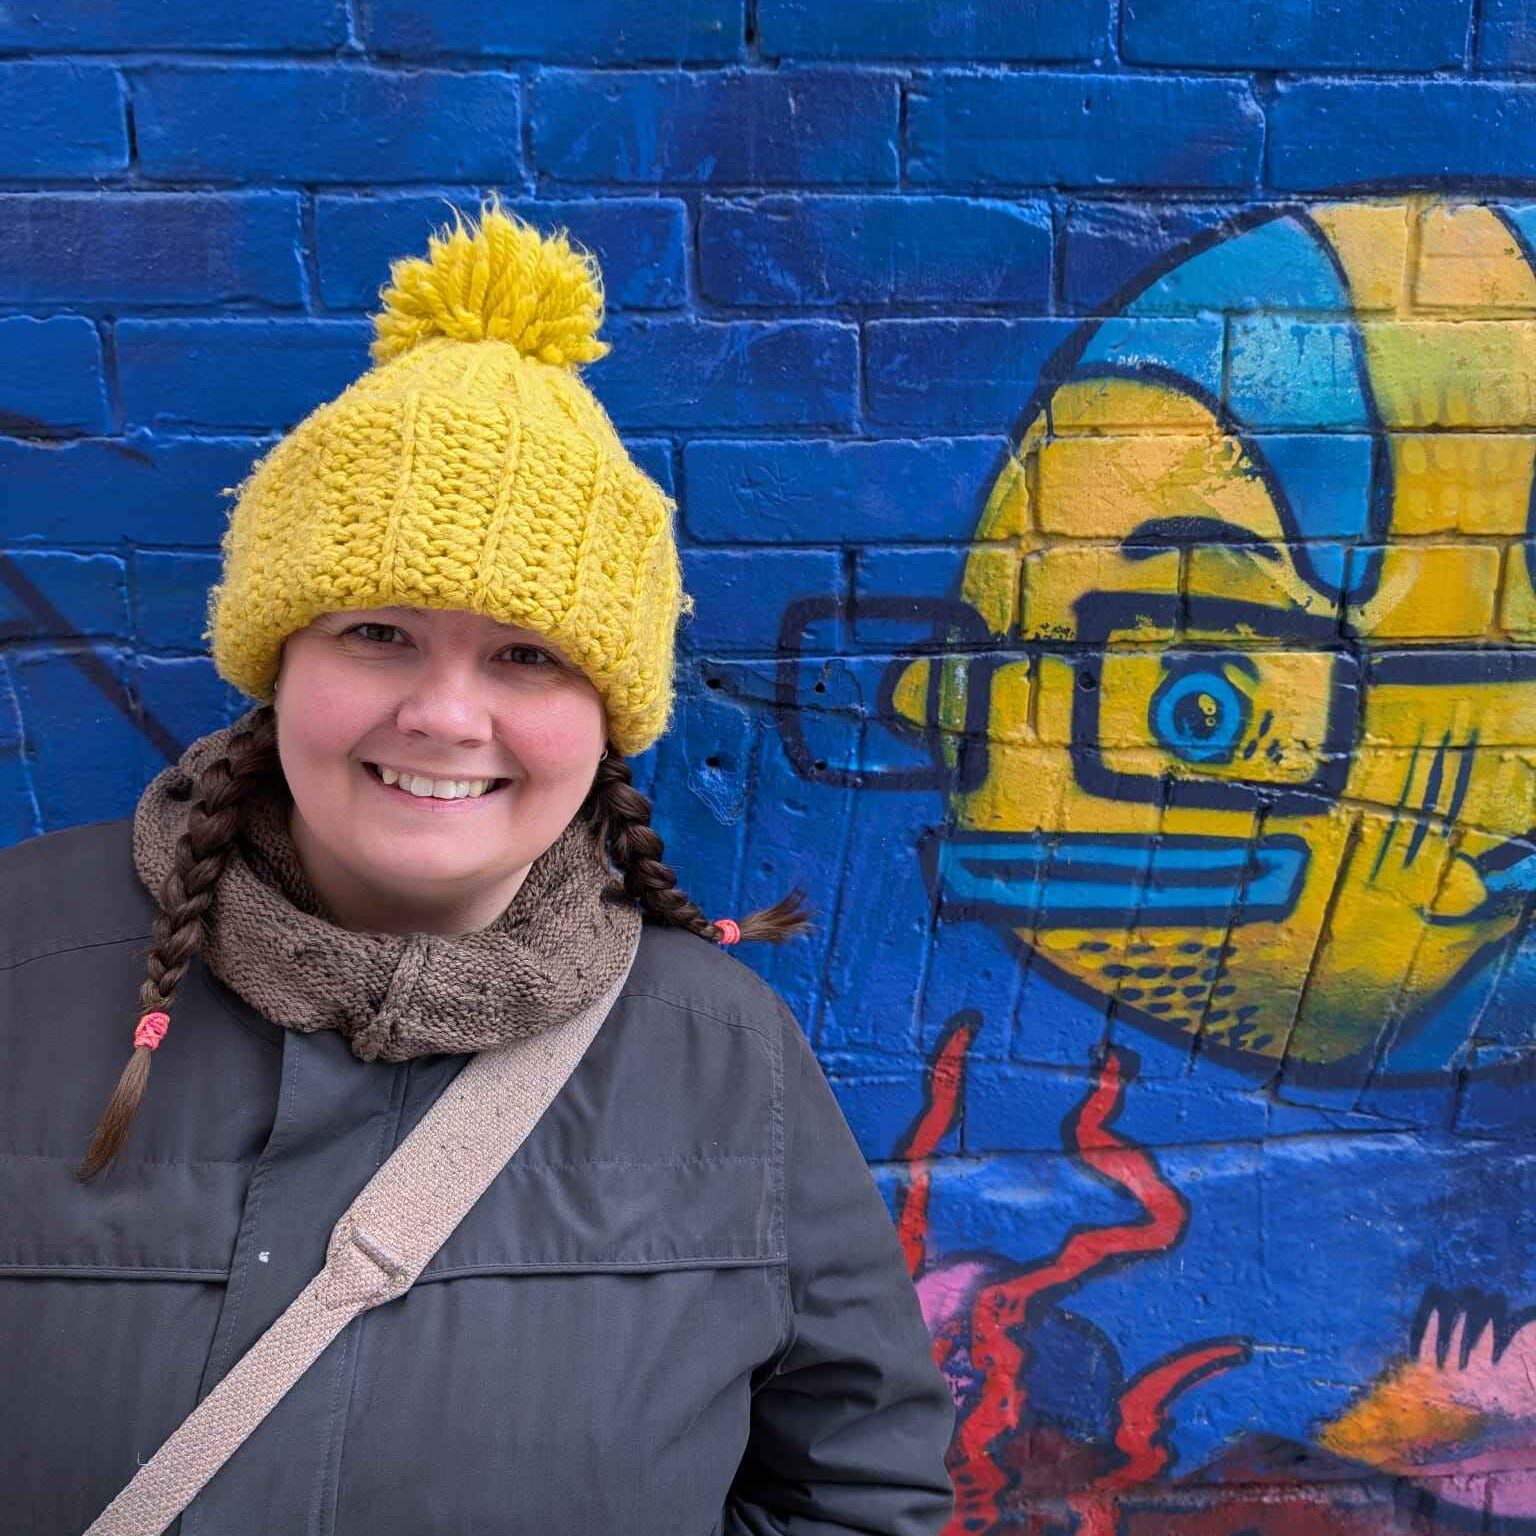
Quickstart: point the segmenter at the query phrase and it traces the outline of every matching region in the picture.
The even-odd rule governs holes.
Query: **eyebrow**
[[[1131,531],[1121,545],[1130,559],[1146,559],[1162,552],[1167,542],[1212,542],[1244,546],[1245,551],[1274,562],[1280,562],[1281,556],[1276,546],[1248,529],[1221,519],[1197,516],[1170,516],[1143,522]]]

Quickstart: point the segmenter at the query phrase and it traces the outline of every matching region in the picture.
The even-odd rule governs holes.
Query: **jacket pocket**
[[[644,1160],[626,1158],[526,1164],[515,1160],[502,1171],[424,1270],[417,1284],[464,1275],[592,1271],[636,1271],[766,1265],[785,1260],[775,1164],[770,1157],[751,1155],[697,1155]]]
[[[72,1175],[78,1159],[6,1151],[0,1152],[0,1210],[10,1214],[0,1225],[0,1274],[69,1277],[226,1281],[251,1168],[243,1163],[212,1161],[124,1161],[106,1177],[81,1186]]]

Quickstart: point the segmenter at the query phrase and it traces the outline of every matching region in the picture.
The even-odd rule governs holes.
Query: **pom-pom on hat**
[[[665,731],[671,714],[675,625],[694,605],[684,592],[673,531],[674,503],[631,460],[609,419],[577,373],[610,350],[597,336],[604,315],[601,276],[593,258],[507,214],[493,195],[475,223],[430,235],[428,257],[396,260],[374,321],[373,367],[334,400],[315,409],[257,463],[239,487],[223,539],[223,578],[210,592],[206,631],[216,669],[227,682],[261,702],[271,701],[283,640],[324,612],[397,605],[467,609],[542,633],[579,665],[605,700],[610,740],[626,755],[643,750]]]

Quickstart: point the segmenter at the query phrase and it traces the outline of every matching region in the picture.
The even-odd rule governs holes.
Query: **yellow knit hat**
[[[684,590],[673,532],[674,503],[632,462],[602,407],[577,376],[578,367],[603,356],[601,276],[593,258],[505,213],[494,194],[479,223],[429,236],[429,256],[393,262],[370,352],[375,365],[334,400],[315,409],[258,462],[238,488],[223,541],[223,579],[209,592],[207,639],[220,677],[261,702],[271,701],[283,640],[324,612],[395,605],[467,609],[544,634],[579,666],[604,698],[610,739],[626,755],[643,750],[665,731],[671,713],[674,634],[678,619],[694,607]]]

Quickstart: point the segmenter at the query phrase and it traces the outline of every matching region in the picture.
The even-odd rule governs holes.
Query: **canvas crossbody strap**
[[[478,1054],[459,1073],[343,1214],[332,1231],[325,1264],[307,1286],[161,1446],[90,1526],[84,1536],[160,1536],[354,1316],[404,1294],[527,1136],[578,1064],[615,1002],[633,963],[638,937],[619,976],[606,993],[577,1016],[551,1029]]]

